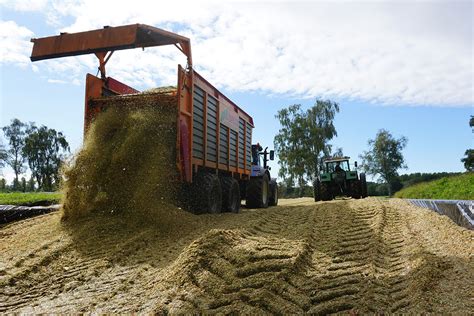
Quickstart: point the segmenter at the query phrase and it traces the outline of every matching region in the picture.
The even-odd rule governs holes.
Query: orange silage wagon
[[[176,148],[169,150],[176,150],[176,167],[185,192],[194,193],[193,209],[200,212],[239,211],[241,199],[247,199],[247,203],[257,207],[265,207],[274,203],[277,196],[276,182],[271,180],[266,161],[264,171],[254,175],[252,166],[258,165],[262,154],[255,149],[260,146],[252,146],[252,130],[254,126],[252,118],[193,69],[190,39],[152,26],[138,24],[118,27],[105,27],[101,29],[83,32],[33,39],[32,61],[87,54],[95,54],[99,62],[100,77],[87,73],[86,80],[84,130],[85,132],[98,114],[108,108],[108,99],[112,100],[118,96],[135,99],[134,104],[140,103],[141,98],[154,98],[153,94],[144,94],[133,88],[106,75],[106,65],[113,53],[119,50],[167,45],[173,45],[187,57],[187,64],[184,69],[180,64],[177,71],[176,107],[177,123]]]

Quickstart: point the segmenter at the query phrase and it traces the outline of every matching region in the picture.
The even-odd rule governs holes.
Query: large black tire
[[[332,200],[333,198],[329,185],[326,183],[321,183],[320,189],[321,195],[321,200],[326,201]]]
[[[267,208],[269,200],[269,179],[267,174],[265,174],[260,178],[251,178],[248,183],[247,187],[246,198],[246,204],[247,208]]]
[[[319,179],[316,179],[313,183],[313,190],[314,198],[315,202],[321,201],[321,184]]]
[[[276,181],[271,181],[270,186],[270,196],[268,204],[270,206],[277,206],[278,204],[278,186]]]
[[[350,182],[350,190],[351,190],[350,194],[352,198],[356,199],[360,199],[361,197],[361,185],[360,180],[355,180]]]
[[[239,213],[241,201],[240,196],[240,192],[239,183],[234,178],[230,177],[221,177],[220,179],[222,191],[222,211],[226,212]]]
[[[366,177],[365,173],[361,173],[360,175],[361,189],[361,196],[362,198],[366,198],[368,196],[367,187]]]
[[[217,175],[208,173],[199,173],[196,177],[194,182],[193,195],[194,200],[193,203],[193,208],[194,212],[199,214],[206,213],[220,213],[222,206],[222,191],[220,181]]]

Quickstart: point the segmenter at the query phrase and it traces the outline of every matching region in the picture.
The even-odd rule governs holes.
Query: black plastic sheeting
[[[409,202],[414,205],[430,209],[442,215],[446,215],[458,225],[462,227],[474,230],[474,200],[441,200],[419,199],[408,199]]]
[[[0,205],[0,224],[7,223],[14,221],[39,215],[48,213],[50,212],[59,210],[60,205],[41,206],[28,206],[6,205]]]

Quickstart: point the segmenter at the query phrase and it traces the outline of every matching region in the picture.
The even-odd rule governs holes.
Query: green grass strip
[[[395,197],[400,198],[423,199],[438,199],[461,200],[474,200],[474,173],[467,173],[457,176],[447,177],[432,181],[420,183],[403,189],[395,194]]]
[[[0,205],[26,205],[39,202],[46,201],[50,202],[50,204],[54,204],[58,203],[61,198],[61,193],[57,192],[30,192],[26,193],[20,192],[13,192],[9,193],[0,193]]]

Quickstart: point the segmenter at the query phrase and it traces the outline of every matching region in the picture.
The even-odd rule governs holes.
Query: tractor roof
[[[351,158],[347,156],[343,156],[345,157],[338,157],[328,158],[324,160],[325,163],[338,162],[347,161]]]

